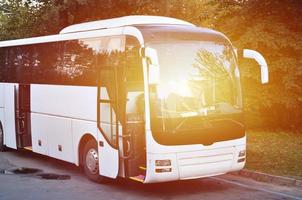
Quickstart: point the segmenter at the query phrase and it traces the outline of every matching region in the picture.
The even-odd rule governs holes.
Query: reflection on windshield
[[[156,102],[151,110],[156,111],[156,117],[168,118],[196,116],[200,115],[205,116],[212,113],[231,113],[238,112],[238,105],[241,105],[238,101],[239,76],[237,67],[230,47],[220,44],[216,44],[212,42],[205,42],[190,41],[165,44],[159,43],[149,45],[156,50],[158,54],[160,67],[160,81],[154,90],[151,101]]]

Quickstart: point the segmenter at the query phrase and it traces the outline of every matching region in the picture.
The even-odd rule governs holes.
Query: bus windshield
[[[160,67],[159,84],[151,86],[151,108],[153,117],[158,118],[183,118],[197,116],[202,116],[237,113],[240,112],[241,104],[239,74],[238,68],[230,45],[226,45],[209,41],[178,41],[166,43],[154,43],[148,45],[155,50],[156,48]]]

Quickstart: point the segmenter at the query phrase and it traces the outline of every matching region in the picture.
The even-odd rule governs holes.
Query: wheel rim
[[[91,150],[90,148],[86,155],[86,166],[90,173],[93,174],[97,174],[98,172],[99,165],[98,162],[98,152],[94,149],[92,148]]]

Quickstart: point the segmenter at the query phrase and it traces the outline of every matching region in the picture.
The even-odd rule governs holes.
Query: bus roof
[[[164,25],[137,25],[139,26],[134,26],[136,27],[142,32],[144,39],[145,43],[147,43],[176,41],[184,41],[188,40],[195,41],[211,41],[219,43],[230,44],[232,44],[231,43],[227,37],[222,33],[211,29],[200,27],[192,26],[170,25],[166,26]]]
[[[205,40],[221,41],[230,40],[221,33],[210,29],[198,27],[188,22],[174,18],[158,16],[144,16],[134,15],[132,16],[128,16],[110,19],[95,21],[72,25],[65,28],[60,31],[60,34],[35,37],[4,41],[0,41],[0,48],[5,47],[23,45],[62,41],[75,39],[90,38],[95,37],[100,34],[100,30],[104,35],[103,31],[108,32],[104,34],[106,35],[109,33],[113,35],[118,35],[122,33],[122,27],[132,26],[137,28],[142,32],[145,42],[149,42],[158,40],[162,40],[161,37],[169,40],[169,34],[174,35],[170,39],[190,39],[199,38]]]
[[[60,34],[79,32],[92,30],[103,29],[119,27],[125,26],[136,25],[152,25],[150,24],[157,25],[161,24],[172,25],[178,25],[195,26],[195,25],[185,21],[173,18],[167,17],[157,16],[137,15],[133,15],[131,16],[127,16],[115,18],[96,21],[77,24],[69,26],[65,28],[60,31]]]

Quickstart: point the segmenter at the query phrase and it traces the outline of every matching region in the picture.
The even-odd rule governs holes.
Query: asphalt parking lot
[[[201,199],[296,199],[302,199],[302,190],[294,187],[279,186],[266,183],[260,183],[253,180],[229,174],[215,177],[192,180],[162,183],[144,185],[130,180],[120,179],[104,184],[97,184],[87,180],[85,176],[78,167],[71,164],[29,152],[11,150],[7,152],[0,152],[0,200],[13,200],[17,199],[28,200],[50,200],[54,199],[58,200],[62,199],[83,200],[98,199],[115,200],[140,199],[138,200],[151,199],[184,199],[188,200]],[[39,172],[26,174],[12,173],[13,169],[18,169],[22,167],[39,169]],[[40,174],[51,174],[60,175],[58,179],[45,179]]]

